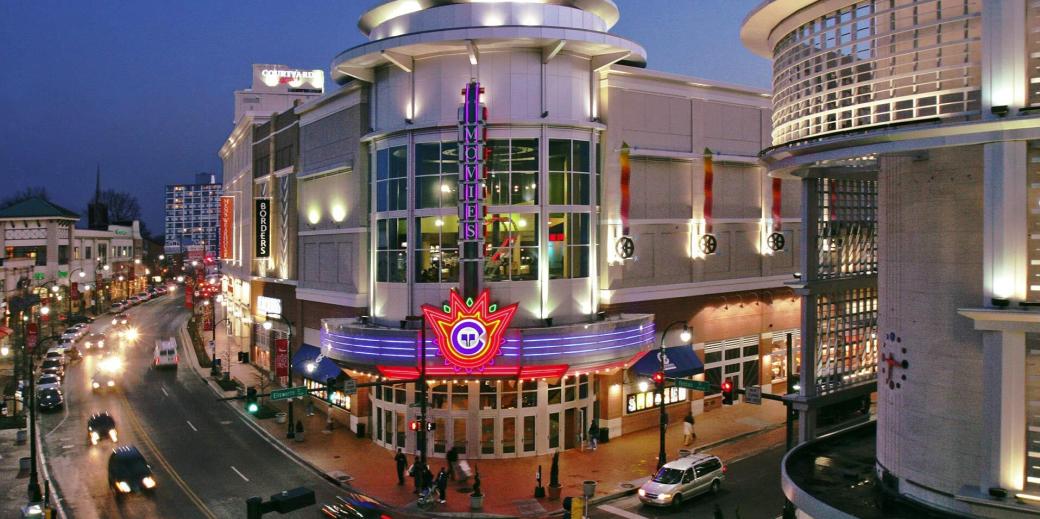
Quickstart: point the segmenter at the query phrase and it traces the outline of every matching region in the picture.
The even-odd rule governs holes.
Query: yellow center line
[[[130,420],[132,427],[136,432],[138,437],[146,444],[160,464],[174,480],[175,482],[206,517],[213,519],[217,519],[216,515],[210,510],[197,494],[195,494],[183,479],[179,475],[161,453],[144,430],[124,393],[119,392],[120,399],[122,400],[127,416]]]

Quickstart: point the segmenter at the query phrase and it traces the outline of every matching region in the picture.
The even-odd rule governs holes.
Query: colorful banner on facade
[[[222,196],[220,199],[218,239],[219,239],[219,259],[233,259],[233,233],[234,211],[234,196]]]
[[[704,167],[704,191],[703,214],[705,222],[705,234],[713,234],[713,223],[712,219],[713,201],[713,155],[711,149],[705,148],[703,157]]]
[[[772,178],[772,214],[773,226],[772,230],[775,232],[781,232],[782,228],[781,223],[782,195],[782,180],[779,178]]]
[[[630,163],[630,148],[624,141],[621,148],[619,160],[621,169],[620,186],[620,214],[622,222],[622,236],[629,236],[630,188],[630,178],[631,174]]]
[[[271,234],[271,198],[255,198],[254,224],[255,232],[255,257],[259,259],[270,258]]]
[[[289,362],[288,339],[276,339],[274,342],[276,352],[275,359],[276,377],[287,377],[289,372]]]

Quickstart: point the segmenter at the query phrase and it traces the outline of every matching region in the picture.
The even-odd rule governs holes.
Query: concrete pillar
[[[1025,386],[1026,382],[1025,357],[1025,331],[1000,330],[983,332],[983,407],[981,415],[982,422],[988,426],[983,430],[981,451],[986,469],[981,475],[980,488],[984,493],[989,487],[998,487],[1013,491],[1021,491],[1024,486],[1026,455],[1026,417]]]
[[[1026,142],[1021,141],[991,143],[984,145],[984,212],[983,305],[988,307],[991,298],[1008,298],[1014,303],[1026,300],[1028,255],[1027,203],[1027,157]]]
[[[984,118],[996,118],[1001,117],[991,113],[992,106],[1007,106],[1012,114],[1019,108],[1028,105],[1027,96],[1028,79],[1026,70],[1027,60],[1025,40],[1026,34],[1026,13],[1025,0],[984,0],[982,12],[982,109]]]

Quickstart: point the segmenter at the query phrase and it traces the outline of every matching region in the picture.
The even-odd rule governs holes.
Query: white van
[[[726,467],[717,456],[705,454],[692,454],[666,464],[648,481],[642,485],[637,494],[642,504],[660,506],[680,506],[682,501],[706,492],[717,493],[725,477]]]
[[[176,369],[179,362],[179,357],[176,350],[177,346],[176,342],[174,338],[163,339],[157,340],[153,356],[153,367],[172,367]]]

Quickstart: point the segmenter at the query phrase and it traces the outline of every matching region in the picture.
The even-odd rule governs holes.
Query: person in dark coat
[[[398,481],[398,485],[404,485],[404,475],[407,465],[407,460],[401,449],[399,448],[395,457],[396,470]]]
[[[589,445],[592,451],[596,450],[598,446],[599,431],[598,423],[595,421],[593,421],[590,426],[588,433],[589,433]]]
[[[434,484],[434,476],[430,469],[428,465],[422,467],[422,485],[421,487],[422,491],[431,492]]]
[[[442,504],[446,503],[447,488],[448,482],[448,475],[444,467],[442,467],[439,472],[437,477],[436,484],[440,503]]]
[[[456,480],[456,466],[459,459],[458,452],[455,446],[452,446],[446,454],[446,458],[448,465],[448,469],[447,473],[449,478],[452,480]]]
[[[418,495],[420,492],[423,476],[423,471],[420,466],[420,458],[417,454],[409,471],[409,476],[413,478],[414,482],[414,494]]]

